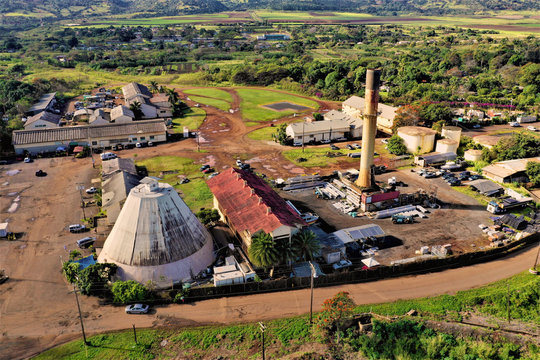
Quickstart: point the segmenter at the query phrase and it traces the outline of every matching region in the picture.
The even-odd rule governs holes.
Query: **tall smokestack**
[[[364,114],[364,118],[362,138],[362,145],[360,171],[356,184],[360,187],[368,188],[372,186],[372,180],[371,169],[373,165],[374,149],[377,127],[377,119],[379,95],[380,78],[381,70],[368,69],[366,75],[365,107]]]

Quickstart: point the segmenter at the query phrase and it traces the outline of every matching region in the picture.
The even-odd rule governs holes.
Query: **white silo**
[[[459,144],[461,136],[462,130],[460,127],[454,126],[444,126],[441,133],[442,137],[453,140]]]
[[[110,262],[119,265],[118,276],[123,280],[134,280],[143,284],[151,280],[155,282],[158,287],[170,286],[172,282],[186,281],[208,267],[214,261],[212,236],[191,211],[180,197],[174,188],[168,184],[160,183],[155,179],[147,177],[142,180],[141,184],[132,189],[109,236],[105,242],[103,249],[98,258],[99,263]]]
[[[458,150],[459,143],[451,139],[441,139],[437,141],[437,142],[435,151],[439,153],[449,153],[447,152],[457,153],[457,148]]]
[[[482,158],[482,150],[470,149],[464,152],[464,159],[467,161],[480,161]]]
[[[432,151],[434,146],[436,131],[428,128],[415,126],[407,126],[398,128],[397,134],[404,140],[404,143],[407,148],[409,153],[420,153],[418,154],[428,153]]]

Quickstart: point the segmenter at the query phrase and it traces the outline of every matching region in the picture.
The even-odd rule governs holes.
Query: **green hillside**
[[[0,16],[7,18],[36,18],[63,19],[120,14],[137,14],[137,16],[169,16],[181,14],[206,13],[212,13],[230,10],[244,10],[261,9],[319,11],[345,11],[358,12],[384,16],[403,14],[430,15],[463,14],[481,14],[499,11],[535,11],[540,10],[540,2],[523,0],[368,0],[219,0],[1,0],[0,5]]]

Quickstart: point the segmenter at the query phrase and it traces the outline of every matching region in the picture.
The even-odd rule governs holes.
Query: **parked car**
[[[69,231],[72,233],[78,233],[86,231],[87,229],[85,225],[77,224],[71,224],[73,225],[69,225]]]
[[[183,178],[179,183],[179,184],[183,184],[191,182],[190,181],[190,179],[188,178]]]
[[[528,130],[536,132],[538,129],[536,127],[532,126],[528,126],[527,128]]]
[[[413,216],[408,216],[399,214],[396,214],[392,215],[392,222],[395,224],[405,224],[414,223],[414,219]]]
[[[388,142],[388,139],[382,139],[382,143],[385,144],[389,143]]]
[[[325,140],[321,140],[320,143],[323,144],[327,144],[331,142],[331,140],[329,139],[323,139]]]
[[[347,144],[346,147],[348,150],[354,150],[353,146],[349,144]]]
[[[148,147],[150,147],[154,146],[154,143],[150,141],[147,143]]]
[[[136,148],[142,148],[142,144],[139,142],[138,142],[135,144]]]
[[[98,190],[98,189],[94,187],[91,187],[87,189],[84,191],[88,194],[95,194]]]
[[[361,146],[359,144],[355,143],[351,145],[354,147],[352,148],[357,149],[361,149]]]
[[[213,168],[209,167],[207,168],[206,168],[203,170],[202,171],[203,173],[208,174],[209,174],[215,171]]]
[[[479,179],[482,179],[482,176],[477,174],[474,174],[470,176],[469,179],[471,181]]]
[[[332,150],[339,150],[339,147],[333,144],[330,146]]]
[[[215,172],[211,174],[208,176],[208,179],[210,179],[220,174],[218,173],[220,172]]]
[[[206,164],[205,164],[201,166],[199,170],[202,172],[206,169],[210,168],[210,165]]]
[[[24,163],[30,163],[34,161],[29,157],[25,157],[24,159]]]
[[[521,126],[520,123],[516,122],[511,122],[508,124],[512,127],[519,127]]]
[[[482,127],[480,124],[476,124],[471,127],[474,129],[478,129]]]
[[[422,175],[427,179],[428,178],[435,178],[437,177],[436,173],[432,172],[427,172]]]
[[[349,260],[343,259],[338,262],[333,264],[332,266],[334,270],[336,270],[352,266],[352,262]]]
[[[149,305],[145,304],[134,304],[126,306],[125,311],[128,314],[144,314],[148,313],[149,309]]]
[[[243,170],[249,170],[251,167],[251,165],[246,163],[243,164],[239,167]]]
[[[243,165],[242,161],[239,159],[236,160],[236,165],[240,167],[241,166]]]
[[[36,171],[35,176],[39,177],[43,177],[47,176],[47,173],[40,169],[41,170]]]
[[[461,185],[461,181],[460,180],[455,178],[452,178],[447,181],[447,183],[451,186],[459,186]]]
[[[93,245],[96,239],[93,237],[87,237],[77,240],[77,244],[79,248],[84,249],[82,248],[87,248],[92,245]]]
[[[111,152],[105,152],[100,155],[102,161],[110,160],[113,159],[117,158],[117,155]]]

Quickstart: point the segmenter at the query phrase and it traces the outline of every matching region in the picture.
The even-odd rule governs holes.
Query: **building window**
[[[146,140],[146,138],[144,137],[140,137],[140,140]]]
[[[310,138],[314,138],[314,135],[310,135]]]
[[[150,136],[150,140],[154,140],[155,137],[154,136]]]
[[[94,146],[97,145],[97,141],[92,141],[92,145]]]

